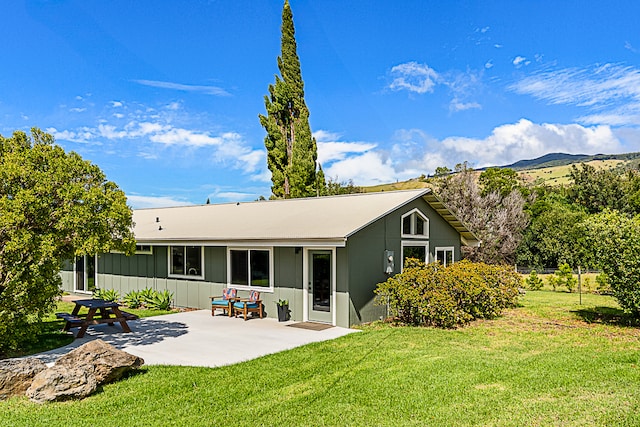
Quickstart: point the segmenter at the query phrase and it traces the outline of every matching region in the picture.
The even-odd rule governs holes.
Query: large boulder
[[[27,358],[23,359],[12,359],[0,360],[0,401],[13,396],[23,396],[37,374],[47,368],[46,364],[37,358]]]
[[[102,340],[98,339],[89,342],[73,350],[60,358],[56,361],[55,366],[76,367],[82,367],[94,375],[98,383],[101,384],[115,381],[121,378],[128,371],[140,367],[145,361],[141,358],[130,354],[116,348]]]
[[[26,393],[29,398],[38,403],[63,400],[84,398],[94,392],[98,388],[98,383],[94,375],[89,371],[83,367],[71,367],[54,365],[36,375]]]

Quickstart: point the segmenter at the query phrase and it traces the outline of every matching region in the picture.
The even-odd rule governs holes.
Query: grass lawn
[[[214,369],[164,366],[150,366],[120,382],[104,386],[101,392],[82,401],[36,405],[24,398],[15,398],[0,403],[0,426],[55,426],[107,424],[126,426],[215,426],[238,425],[293,426],[425,426],[531,426],[640,425],[640,329],[621,325],[629,322],[617,309],[614,299],[605,296],[583,295],[583,304],[579,306],[577,294],[538,291],[529,293],[521,299],[522,306],[493,321],[481,321],[457,330],[380,326],[369,326],[362,332],[324,343],[318,343],[228,367]]]

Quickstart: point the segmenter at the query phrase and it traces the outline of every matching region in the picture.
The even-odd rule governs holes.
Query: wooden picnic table
[[[138,317],[135,315],[121,311],[117,302],[108,301],[100,299],[83,299],[73,301],[76,305],[71,313],[56,313],[56,317],[64,319],[67,322],[62,330],[67,331],[73,327],[80,327],[76,337],[79,338],[83,337],[87,329],[91,325],[106,323],[113,326],[115,322],[119,322],[124,332],[131,332],[126,320],[132,320]],[[83,318],[79,314],[80,310],[83,306],[88,308],[88,313]],[[95,315],[99,312],[99,317]]]

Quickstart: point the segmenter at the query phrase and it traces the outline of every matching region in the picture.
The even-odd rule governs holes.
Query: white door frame
[[[83,259],[83,274],[84,290],[77,290],[77,259],[79,256],[74,256],[73,267],[73,286],[74,292],[79,293],[91,294],[93,291],[87,290],[89,279],[87,268],[88,260],[90,257],[94,259],[94,283],[95,287],[98,287],[98,255],[91,256],[87,255],[82,255]]]
[[[331,290],[330,303],[332,319],[332,325],[336,327],[337,321],[337,310],[336,303],[337,299],[336,284],[336,280],[337,276],[336,269],[337,262],[336,257],[336,247],[305,247],[303,250],[303,321],[309,321],[309,314],[310,310],[309,303],[309,283],[310,279],[309,274],[309,255],[311,251],[331,251]]]

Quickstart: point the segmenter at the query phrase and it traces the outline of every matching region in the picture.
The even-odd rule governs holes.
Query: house
[[[209,296],[220,295],[224,287],[237,288],[241,296],[250,290],[259,290],[268,316],[276,317],[276,301],[287,298],[293,320],[322,322],[345,327],[379,319],[386,314],[384,306],[374,304],[374,290],[377,284],[401,271],[404,258],[410,257],[423,259],[428,262],[438,260],[446,264],[461,259],[461,245],[478,245],[477,238],[427,189],[359,194],[324,197],[134,210],[137,253],[130,257],[116,252],[80,258],[62,274],[65,290],[73,292],[82,292],[96,286],[103,289],[115,289],[123,296],[130,291],[148,288],[171,291],[177,307],[209,308]]]

